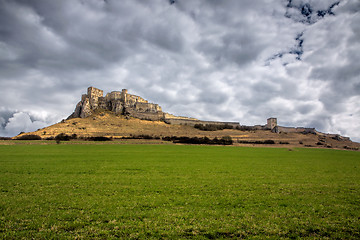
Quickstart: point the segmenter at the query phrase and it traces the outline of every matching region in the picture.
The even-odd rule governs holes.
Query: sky
[[[163,111],[182,116],[194,117],[203,120],[237,121],[244,125],[265,124],[268,117],[276,117],[281,126],[313,127],[322,132],[340,134],[360,142],[360,0],[223,0],[120,0],[63,0],[59,1],[39,0],[0,0],[0,136],[12,136],[54,124],[69,116],[89,86],[100,88],[105,92],[118,91],[125,88],[132,94],[138,95],[161,106]]]

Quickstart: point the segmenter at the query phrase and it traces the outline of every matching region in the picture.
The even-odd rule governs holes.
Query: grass
[[[267,238],[360,239],[360,152],[319,149],[297,149],[249,148],[210,146],[146,145],[110,145],[26,145],[0,146],[0,239],[92,238],[155,239],[188,239],[243,238],[262,239]]]

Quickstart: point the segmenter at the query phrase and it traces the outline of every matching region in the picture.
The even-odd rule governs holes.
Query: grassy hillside
[[[352,142],[349,140],[338,140],[334,139],[329,136],[320,136],[312,134],[292,133],[272,133],[269,131],[260,130],[254,131],[244,131],[233,129],[227,129],[215,131],[203,131],[190,126],[180,125],[172,125],[159,121],[149,121],[132,118],[127,118],[123,116],[117,116],[109,112],[99,111],[92,116],[87,118],[76,118],[64,121],[31,133],[21,134],[19,137],[24,135],[33,134],[37,135],[44,139],[63,133],[70,135],[74,134],[78,137],[85,137],[104,136],[116,139],[127,137],[143,135],[156,137],[179,136],[198,137],[221,138],[225,136],[231,136],[236,145],[253,145],[252,142],[271,140],[275,141],[279,145],[285,144],[289,147],[320,147],[325,148],[356,149],[360,149],[360,144]]]
[[[145,145],[62,145],[0,145],[0,239],[41,238],[92,238],[157,239],[196,238],[200,239],[217,238],[296,238],[360,239],[360,152],[319,149],[302,149],[242,148],[211,146]]]

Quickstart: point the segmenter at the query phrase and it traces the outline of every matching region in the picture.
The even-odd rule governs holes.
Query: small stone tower
[[[125,104],[127,102],[127,98],[128,90],[126,89],[122,89],[121,95],[121,99]]]
[[[268,128],[273,131],[274,128],[277,128],[277,118],[268,118],[267,121],[267,126],[266,124],[267,128]]]

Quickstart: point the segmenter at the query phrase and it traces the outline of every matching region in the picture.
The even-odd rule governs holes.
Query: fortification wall
[[[278,126],[278,130],[279,132],[290,133],[311,133],[316,134],[316,132],[315,128],[296,127],[288,127]]]
[[[138,118],[144,120],[159,121],[163,121],[164,119],[164,114],[161,112],[145,112],[147,113],[138,112],[132,109],[127,109],[127,113],[132,117]]]
[[[112,91],[111,93],[107,93],[105,99],[106,97],[106,101],[109,101],[120,100],[122,96],[121,92],[117,91]]]
[[[164,113],[165,120],[166,119],[170,119],[168,120],[172,119],[187,120],[197,120],[199,119],[193,118],[180,116],[176,116],[172,114],[166,113]]]
[[[164,120],[166,123],[178,125],[184,125],[195,126],[196,124],[200,124],[207,125],[205,124],[218,125],[222,125],[226,124],[234,127],[235,129],[237,126],[241,126],[239,122],[224,122],[210,121],[206,121],[187,119],[182,119],[172,118],[168,119],[168,118]]]
[[[103,97],[103,90],[98,89],[93,87],[89,87],[87,90],[87,94],[89,98],[94,98],[94,99],[99,97]]]
[[[135,105],[135,110],[139,112],[161,112],[162,110],[160,106],[158,104],[148,103],[141,102],[137,102]]]
[[[138,103],[136,102],[143,103],[148,103],[148,101],[138,96],[129,94],[126,94],[126,102],[133,103]]]

